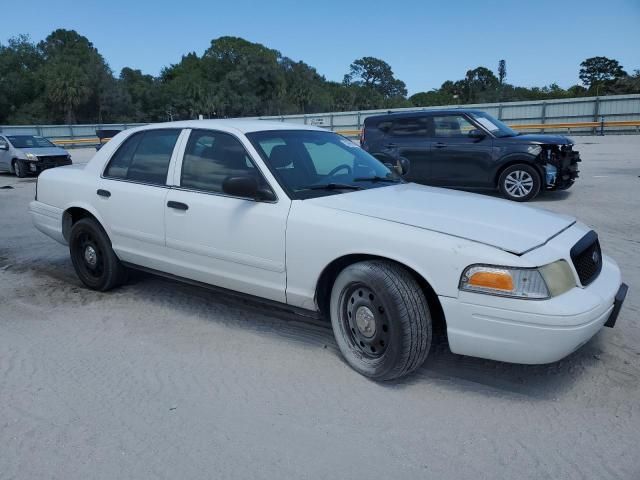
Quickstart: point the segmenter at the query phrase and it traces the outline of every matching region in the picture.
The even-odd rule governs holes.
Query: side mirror
[[[232,196],[248,198],[257,200],[272,201],[276,199],[272,191],[268,189],[260,188],[256,178],[249,176],[236,176],[225,179],[222,185],[222,189],[224,193]]]
[[[8,145],[5,143],[0,143],[0,150],[4,150],[7,151],[8,149]]]
[[[486,137],[486,133],[479,129],[473,129],[468,132],[468,137],[480,140]]]
[[[409,160],[404,157],[399,157],[394,164],[388,162],[384,162],[385,166],[400,176],[404,176],[408,173],[410,168],[410,164]]]

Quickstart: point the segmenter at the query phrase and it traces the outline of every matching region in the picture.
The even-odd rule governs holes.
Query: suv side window
[[[389,133],[393,136],[427,136],[427,119],[424,117],[407,117],[405,118],[400,118],[393,121],[393,124]]]
[[[162,129],[160,130],[151,130],[137,133],[128,138],[119,148],[111,159],[104,173],[105,177],[139,182],[156,185],[165,185],[170,161],[176,142],[181,130],[177,129]]]
[[[223,193],[222,185],[227,178],[237,176],[253,176],[258,182],[259,188],[269,188],[267,182],[253,163],[240,141],[231,135],[226,133],[208,130],[192,130],[185,150],[181,173],[180,186],[191,189],[214,193]]]
[[[478,128],[471,124],[463,115],[449,115],[445,116],[433,116],[434,136],[437,137],[441,137],[456,138],[467,137],[470,130]]]

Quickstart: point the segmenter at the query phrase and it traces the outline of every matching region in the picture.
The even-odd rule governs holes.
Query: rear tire
[[[99,223],[91,218],[82,218],[72,225],[70,234],[69,245],[71,259],[76,273],[80,279],[88,288],[100,291],[106,291],[118,286],[126,281],[127,272],[113,251],[110,241],[106,233]]]
[[[541,188],[541,180],[540,175],[536,169],[529,165],[523,163],[509,166],[499,175],[498,186],[500,191],[504,197],[510,200],[521,202],[529,201],[538,195]]]
[[[432,338],[432,322],[426,298],[419,284],[407,270],[393,262],[382,260],[374,260],[357,263],[346,267],[337,277],[332,289],[330,305],[331,320],[335,339],[347,363],[361,374],[376,380],[391,380],[407,375],[422,365],[428,355]]]
[[[15,160],[13,164],[14,171],[15,175],[19,178],[25,178],[27,174],[27,170],[25,164],[20,160]]]

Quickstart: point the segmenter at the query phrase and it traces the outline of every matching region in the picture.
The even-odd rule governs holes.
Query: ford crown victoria
[[[504,200],[409,183],[400,178],[402,167],[385,165],[347,139],[316,127],[244,120],[204,120],[144,126],[119,133],[85,166],[76,165],[49,170],[41,174],[30,210],[36,228],[69,247],[72,263],[81,281],[89,288],[105,291],[124,283],[128,268],[143,269],[194,283],[244,294],[305,314],[329,318],[343,358],[358,372],[381,381],[400,377],[418,368],[428,356],[434,329],[445,329],[452,352],[510,362],[534,364],[557,361],[580,347],[604,326],[614,324],[626,292],[618,266],[602,252],[597,234],[574,219]]]

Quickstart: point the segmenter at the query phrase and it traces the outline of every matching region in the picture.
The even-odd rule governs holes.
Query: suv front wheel
[[[534,167],[526,164],[516,164],[508,167],[499,175],[498,187],[503,196],[510,200],[521,202],[529,201],[535,197],[539,192],[541,188],[541,179],[539,174]]]

